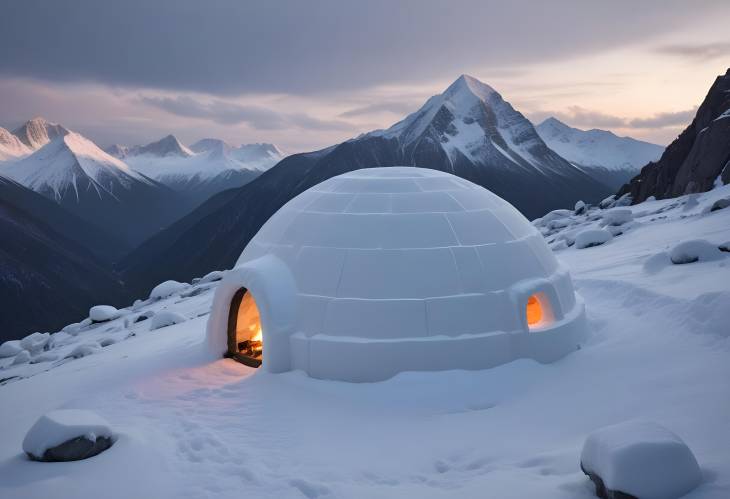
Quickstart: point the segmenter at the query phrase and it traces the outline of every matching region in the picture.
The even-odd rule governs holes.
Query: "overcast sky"
[[[204,137],[220,137],[232,143],[274,142],[289,153],[320,148],[376,128],[386,127],[419,107],[428,96],[441,92],[462,73],[470,74],[491,85],[535,123],[551,115],[580,128],[601,128],[666,145],[687,125],[715,77],[730,67],[730,1],[487,1],[370,0],[364,1],[123,0],[5,0],[0,8],[0,125],[10,129],[38,114],[87,135],[101,145],[146,143],[172,132],[188,143]]]

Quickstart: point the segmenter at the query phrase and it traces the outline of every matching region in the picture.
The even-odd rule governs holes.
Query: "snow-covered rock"
[[[697,486],[701,480],[701,473],[697,462],[692,452],[679,437],[658,423],[630,421],[602,428],[590,434],[585,441],[581,455],[581,468],[595,481],[597,494],[605,487],[604,494],[611,492],[619,492],[643,499],[670,499],[682,496]],[[601,497],[613,497],[607,495]]]
[[[604,212],[602,215],[603,222],[607,225],[614,226],[619,226],[624,224],[633,220],[633,213],[631,209],[625,208],[615,208]]]
[[[112,320],[117,318],[122,314],[119,310],[112,306],[106,305],[98,305],[91,308],[89,312],[89,318],[94,322],[103,322]]]
[[[212,271],[201,278],[195,283],[199,284],[203,284],[218,281],[222,279],[225,273],[221,271]]]
[[[10,340],[5,342],[0,345],[0,358],[14,357],[24,349],[20,345],[20,340]]]
[[[730,198],[724,198],[717,200],[711,205],[710,210],[712,212],[727,208],[730,204]]]
[[[602,229],[588,229],[580,232],[576,235],[574,244],[577,250],[601,245],[611,240],[613,236],[608,230]]]
[[[20,347],[26,350],[32,354],[38,353],[43,350],[51,339],[51,335],[48,333],[41,333],[37,332],[27,336],[20,341]]]
[[[632,201],[632,199],[631,195],[627,193],[618,198],[613,205],[613,206],[618,207],[627,206],[631,205]]]
[[[580,200],[578,201],[577,201],[574,207],[574,212],[577,216],[584,213],[586,209],[586,205],[584,201]]]
[[[718,260],[724,257],[723,252],[718,246],[713,244],[706,240],[702,239],[695,239],[681,242],[672,248],[669,254],[671,262],[675,264],[683,264],[692,263],[700,261],[711,261]]]
[[[159,312],[153,316],[150,322],[150,330],[153,330],[172,325],[184,322],[186,320],[185,317],[177,313],[165,310]]]
[[[71,358],[77,359],[98,353],[101,349],[98,343],[87,343],[76,346],[66,357]]]
[[[172,280],[168,280],[156,286],[152,289],[148,298],[157,300],[167,298],[185,289],[189,285]]]
[[[23,450],[31,459],[41,461],[72,461],[89,458],[102,452],[112,446],[114,435],[108,422],[100,416],[91,411],[75,409],[53,410],[45,414],[33,425],[24,438],[22,446]]]
[[[21,365],[29,362],[31,358],[31,357],[30,353],[26,350],[21,350],[15,357],[11,365],[15,366],[17,365]]]
[[[600,209],[607,209],[611,207],[615,204],[616,200],[616,196],[615,195],[611,195],[602,200],[599,204]]]

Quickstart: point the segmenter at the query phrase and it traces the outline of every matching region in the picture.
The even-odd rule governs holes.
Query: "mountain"
[[[12,132],[24,144],[32,150],[36,150],[42,147],[58,137],[65,135],[70,131],[59,124],[49,122],[43,118],[39,117],[30,120]]]
[[[188,157],[193,155],[193,152],[179,141],[174,135],[168,135],[157,141],[143,146],[136,146],[130,149],[126,154],[139,156],[142,155],[148,155],[156,157]]]
[[[118,304],[128,298],[119,279],[109,271],[110,264],[98,257],[106,252],[113,253],[116,242],[97,229],[64,210],[51,201],[11,180],[0,177],[0,239],[4,242],[0,247],[0,299],[4,313],[0,314],[0,341],[17,338],[36,331],[54,331],[71,321],[87,316],[89,307],[104,302]]]
[[[657,162],[646,165],[638,175],[620,189],[618,195],[629,193],[636,204],[652,196],[660,199],[674,197],[684,194],[703,192],[712,188],[718,180],[726,184],[730,182],[730,68],[724,75],[718,76],[698,110],[691,124],[670,144]]]
[[[110,234],[114,234],[126,244],[135,245],[191,209],[190,203],[166,187],[129,168],[126,164],[102,151],[93,142],[72,131],[56,138],[26,158],[0,168],[0,173],[56,202],[66,209]]]
[[[537,126],[536,130],[545,143],[554,151],[595,178],[607,184],[613,189],[617,189],[638,173],[644,165],[659,158],[665,148],[661,146],[627,137],[620,137],[609,131],[596,129],[586,130],[571,127],[552,117],[545,120]]]
[[[14,160],[28,155],[32,152],[31,149],[22,142],[14,135],[4,128],[0,127],[0,161],[5,161]]]
[[[596,201],[609,193],[608,188],[565,160],[545,145],[530,122],[490,87],[469,76],[462,76],[443,93],[429,99],[421,109],[388,129],[376,131],[319,151],[289,156],[252,182],[226,195],[225,200],[219,195],[210,199],[188,215],[137,248],[120,264],[127,281],[139,292],[145,292],[151,285],[168,278],[185,280],[212,270],[230,267],[251,238],[269,217],[288,201],[306,189],[333,176],[364,167],[406,165],[426,167],[450,172],[484,186],[509,201],[528,216],[534,218],[556,208],[572,207],[577,200]]]
[[[137,147],[129,149],[124,157],[127,164],[136,171],[165,185],[187,197],[195,204],[201,203],[213,195],[224,190],[242,186],[251,181],[282,158],[281,152],[271,144],[253,144],[234,147],[222,140],[209,138],[198,141],[189,148],[184,146],[173,136],[168,136],[154,146]],[[164,141],[169,147],[159,146]],[[141,154],[142,149],[149,151]],[[149,152],[156,149],[157,153]]]
[[[113,144],[103,149],[106,153],[118,159],[123,159],[130,153],[130,148],[126,146],[118,144]]]

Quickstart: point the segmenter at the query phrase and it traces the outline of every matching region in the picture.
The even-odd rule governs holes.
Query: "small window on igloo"
[[[548,298],[542,291],[529,296],[526,306],[526,320],[528,327],[530,330],[539,328],[553,321],[553,312]]]

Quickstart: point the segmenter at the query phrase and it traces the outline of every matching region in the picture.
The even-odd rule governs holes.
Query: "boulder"
[[[91,308],[89,312],[89,318],[94,322],[104,322],[112,320],[117,318],[122,314],[119,310],[112,306],[108,305],[98,305]]]
[[[150,322],[150,330],[153,330],[172,325],[180,323],[186,321],[185,317],[181,315],[174,312],[164,310],[159,312],[153,316]]]
[[[712,261],[721,259],[724,255],[719,247],[703,239],[696,239],[682,242],[678,244],[671,249],[669,254],[671,262],[675,264],[683,264],[692,263],[700,261]]]
[[[672,499],[685,495],[701,482],[701,472],[693,454],[686,444],[675,434],[657,423],[630,421],[602,428],[590,434],[585,441],[581,455],[580,469],[595,483],[596,495],[605,499]]]
[[[602,218],[605,225],[614,226],[619,226],[624,224],[633,220],[633,213],[631,209],[627,208],[616,208],[606,211],[602,214]]]
[[[110,426],[104,419],[92,412],[84,410],[55,410],[44,415],[34,424],[25,436],[22,446],[24,451],[32,460],[49,462],[81,460],[94,456],[113,446],[114,438]]]
[[[173,280],[168,280],[154,287],[150,293],[149,299],[157,300],[167,298],[185,289],[188,285],[183,283],[178,282]]]
[[[24,349],[20,345],[20,340],[10,340],[5,342],[0,345],[0,358],[14,357]]]
[[[580,232],[575,236],[575,242],[574,244],[576,249],[583,249],[601,245],[611,240],[613,236],[610,232],[604,229],[588,229]]]

